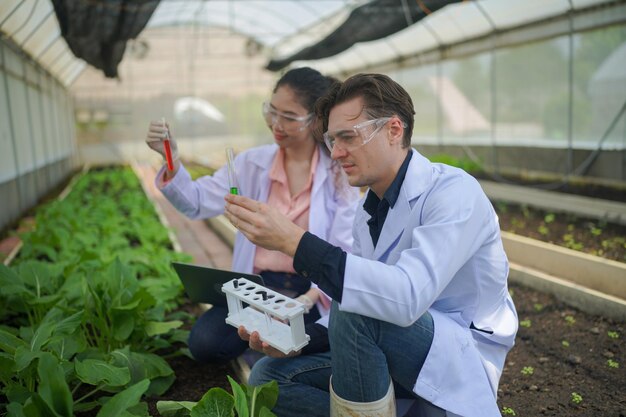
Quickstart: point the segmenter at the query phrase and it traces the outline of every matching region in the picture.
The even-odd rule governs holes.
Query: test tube
[[[235,168],[233,152],[233,148],[230,147],[226,149],[228,169],[228,176],[229,182],[230,194],[239,195],[239,188]]]
[[[272,318],[270,314],[266,311],[265,313],[264,311],[268,333],[271,334],[272,326]],[[267,293],[266,291],[263,291],[259,294],[261,294],[263,300],[263,304],[267,304],[269,303]]]
[[[170,140],[169,129],[167,129],[166,132],[166,137],[163,141],[165,152],[167,167],[169,171],[173,171],[174,169],[174,165],[172,155]],[[163,128],[166,128],[165,118],[163,116],[161,119]]]

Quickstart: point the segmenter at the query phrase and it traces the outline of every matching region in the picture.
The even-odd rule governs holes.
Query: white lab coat
[[[351,230],[359,196],[358,190],[351,187],[345,181],[345,187],[336,188],[334,174],[330,171],[331,159],[320,146],[319,153],[319,160],[314,174],[309,213],[309,231],[314,234],[350,252],[353,239]],[[193,181],[183,165],[172,180],[166,184],[162,184],[163,169],[157,174],[156,184],[163,194],[180,212],[193,219],[204,219],[223,214],[225,204],[224,197],[229,191],[228,170],[226,165],[217,170],[212,176],[205,176]],[[240,153],[235,158],[235,166],[241,195],[263,202],[267,201],[270,188],[269,172],[278,149],[278,145],[272,144],[253,148]],[[232,270],[245,273],[252,273],[256,246],[237,231],[233,253]],[[323,317],[329,312],[319,302],[318,307]]]
[[[470,417],[500,416],[496,401],[497,387],[507,353],[513,345],[518,323],[516,311],[507,287],[508,263],[502,244],[497,216],[477,181],[463,171],[443,164],[433,164],[414,150],[396,205],[389,212],[375,249],[366,222],[370,216],[361,208],[357,211],[353,233],[355,239],[352,254],[347,255],[341,310],[375,318],[402,326],[409,326],[428,310],[434,319],[434,338],[429,354],[413,388],[416,394],[453,414]],[[470,329],[471,322],[478,328],[493,334]]]

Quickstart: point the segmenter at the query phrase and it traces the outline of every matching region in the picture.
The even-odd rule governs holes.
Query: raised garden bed
[[[173,312],[181,303],[182,286],[169,266],[172,260],[189,261],[188,256],[173,252],[167,230],[161,225],[151,204],[145,197],[135,175],[128,168],[94,171],[84,175],[75,183],[66,198],[49,202],[36,210],[33,227],[22,235],[23,246],[9,267],[0,265],[0,414],[69,416],[73,415],[126,416],[147,416],[147,405],[139,400],[144,395],[162,395],[174,381],[174,372],[164,358],[164,353],[174,356],[181,354],[180,342],[185,340],[187,332],[180,328],[187,316],[183,311]]]

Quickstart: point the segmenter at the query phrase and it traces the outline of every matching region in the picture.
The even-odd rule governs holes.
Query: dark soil
[[[615,417],[626,416],[626,369],[624,361],[626,357],[626,323],[620,323],[583,313],[558,301],[554,297],[516,285],[510,286],[521,324],[517,335],[516,344],[509,353],[500,383],[498,401],[501,410],[505,407],[512,409],[516,416],[566,416]],[[573,392],[581,396],[582,400],[577,405],[573,399]]]
[[[211,388],[216,387],[220,387],[232,393],[230,385],[227,379],[227,375],[231,376],[233,379],[238,380],[237,376],[230,365],[226,363],[205,364],[201,364],[185,356],[180,356],[168,361],[170,365],[175,372],[176,378],[171,388],[163,396],[148,399],[148,405],[151,416],[160,416],[156,406],[157,402],[162,400],[181,401],[199,401],[206,392]]]
[[[594,255],[621,262],[626,262],[626,226],[607,222],[600,220],[578,217],[570,214],[549,212],[544,210],[508,203],[497,201],[493,203],[499,218],[501,229],[517,234]]]

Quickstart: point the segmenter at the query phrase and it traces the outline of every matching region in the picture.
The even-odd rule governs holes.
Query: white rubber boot
[[[332,379],[331,377],[330,390],[330,417],[396,417],[396,408],[394,391],[392,381],[385,396],[377,401],[364,403],[348,401],[339,397],[334,391],[332,387]]]

